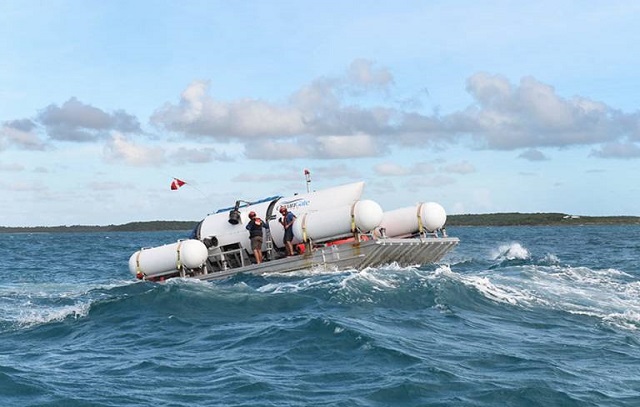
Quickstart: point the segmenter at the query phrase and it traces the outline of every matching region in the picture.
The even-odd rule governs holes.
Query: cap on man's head
[[[257,214],[253,211],[251,211],[250,213],[249,211],[248,217],[251,218],[255,217],[256,215]]]

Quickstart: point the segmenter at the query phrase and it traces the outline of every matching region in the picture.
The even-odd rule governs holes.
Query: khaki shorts
[[[261,236],[251,237],[251,246],[252,250],[261,250],[263,241],[263,237]]]

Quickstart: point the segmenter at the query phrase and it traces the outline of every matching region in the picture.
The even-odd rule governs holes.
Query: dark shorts
[[[251,246],[252,250],[261,250],[263,241],[263,237],[261,236],[255,236],[257,237],[252,237],[250,238],[251,242]]]
[[[294,236],[292,228],[287,228],[289,229],[285,229],[285,231],[283,241],[284,243],[292,241]]]

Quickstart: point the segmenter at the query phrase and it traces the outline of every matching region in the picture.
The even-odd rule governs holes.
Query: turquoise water
[[[461,244],[438,265],[404,268],[394,267],[330,273],[310,270],[287,275],[241,276],[218,282],[175,280],[162,284],[136,281],[128,272],[128,258],[136,249],[172,242],[183,236],[174,232],[0,235],[0,405],[23,406],[574,406],[640,406],[640,226],[596,227],[448,227],[449,235],[461,237]]]

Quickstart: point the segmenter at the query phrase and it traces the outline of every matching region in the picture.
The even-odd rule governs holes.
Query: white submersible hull
[[[262,274],[267,273],[281,273],[320,267],[331,269],[360,269],[394,263],[400,266],[420,265],[438,262],[459,243],[459,239],[445,236],[446,213],[440,205],[434,202],[427,202],[386,212],[374,201],[360,199],[364,184],[360,182],[286,198],[275,196],[255,202],[237,201],[235,206],[217,211],[201,221],[188,239],[161,246],[139,250],[130,257],[129,270],[139,279],[159,281],[175,277],[190,277],[204,280],[224,278],[240,273]],[[256,264],[246,227],[249,212],[254,212],[268,223],[262,249],[264,262]],[[284,230],[275,214],[281,206],[297,215],[293,227],[297,255],[286,257],[283,240]]]

